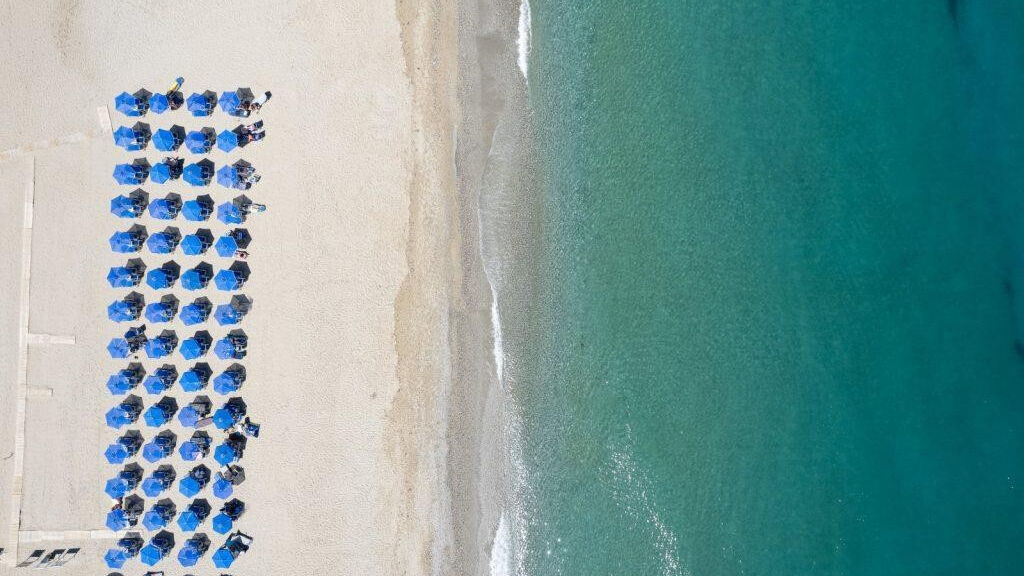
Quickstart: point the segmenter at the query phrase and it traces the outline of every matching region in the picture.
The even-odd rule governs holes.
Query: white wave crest
[[[521,0],[519,13],[517,45],[518,51],[518,65],[525,80],[528,80],[529,57],[531,49],[532,40],[531,9],[529,0]]]
[[[512,576],[512,538],[511,531],[504,512],[502,512],[492,545],[489,567],[490,576]]]

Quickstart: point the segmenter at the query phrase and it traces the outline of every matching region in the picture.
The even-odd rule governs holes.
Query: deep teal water
[[[827,574],[862,575],[1014,574],[1024,566],[1024,344],[1024,3],[1003,0],[826,2],[822,1],[534,0],[530,94],[543,166],[543,249],[532,256],[538,269],[537,296],[528,313],[504,321],[519,324],[513,391],[522,410],[525,515],[518,547],[524,569],[532,576],[552,574]]]

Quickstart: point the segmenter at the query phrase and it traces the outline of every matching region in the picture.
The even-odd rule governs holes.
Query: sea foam
[[[531,9],[529,0],[522,0],[520,4],[518,27],[518,34],[517,43],[518,55],[517,62],[524,79],[528,80],[529,57],[531,48],[532,35],[531,20]]]

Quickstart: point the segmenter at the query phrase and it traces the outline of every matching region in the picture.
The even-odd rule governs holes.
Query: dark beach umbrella
[[[195,467],[183,478],[179,484],[179,490],[182,495],[191,498],[197,495],[211,480],[211,472],[209,468],[201,464]]]
[[[139,185],[143,184],[148,176],[150,169],[148,161],[144,158],[136,158],[131,164],[125,163],[116,165],[113,173],[114,180],[121,185]]]
[[[173,467],[165,464],[160,466],[148,477],[142,483],[142,491],[148,497],[153,498],[158,496],[169,488],[173,484],[176,477],[176,473]]]
[[[208,397],[200,395],[191,401],[189,405],[182,409],[179,415],[179,421],[183,426],[193,428],[198,427],[200,420],[209,415],[212,409],[212,403]]]
[[[199,130],[191,131],[186,136],[185,144],[189,151],[195,154],[206,154],[211,150],[216,140],[216,133],[214,129],[209,127],[204,127]]]
[[[189,505],[178,517],[177,522],[180,529],[185,532],[190,532],[195,531],[202,522],[210,515],[212,508],[206,499],[197,499],[192,501]]]
[[[242,420],[245,416],[247,411],[247,407],[244,401],[239,397],[233,397],[222,407],[215,412],[213,418],[213,423],[219,430],[227,430]]]
[[[230,394],[236,392],[240,389],[246,378],[246,373],[245,369],[242,365],[235,363],[228,368],[214,379],[214,391],[223,395]]]
[[[162,184],[170,180],[176,180],[182,176],[184,164],[184,160],[180,158],[167,157],[157,163],[151,168],[150,175],[150,180],[155,183]]]
[[[136,218],[141,216],[144,212],[148,203],[148,194],[140,188],[139,188],[126,195],[122,194],[112,199],[110,205],[110,212],[116,216],[123,218]]]
[[[185,340],[180,349],[180,353],[185,360],[193,360],[203,356],[208,352],[213,343],[211,335],[205,331],[196,331],[192,337]]]
[[[144,149],[147,145],[151,137],[151,133],[149,125],[141,122],[136,122],[132,127],[122,126],[113,132],[114,141],[116,145],[128,151],[138,151]]]
[[[184,127],[178,125],[174,125],[168,129],[161,129],[157,130],[153,137],[153,143],[157,150],[168,152],[175,151],[183,144],[186,137],[186,133]]]
[[[218,272],[214,279],[216,285],[219,290],[228,291],[239,290],[244,286],[250,275],[250,270],[247,263],[240,261],[236,261],[227,269],[223,269]]]
[[[251,103],[255,98],[253,93],[250,88],[245,87],[230,91],[226,91],[222,93],[218,101],[222,111],[233,116],[244,116],[245,114],[241,107],[244,104]]]
[[[132,117],[144,116],[149,109],[149,100],[152,94],[144,89],[139,89],[135,93],[131,94],[124,92],[115,97],[115,109],[125,115]]]
[[[181,565],[185,567],[195,566],[201,557],[206,553],[210,546],[210,539],[204,534],[198,534],[185,541],[178,555],[178,560]]]
[[[115,477],[110,479],[106,482],[105,489],[106,494],[114,499],[118,499],[124,496],[129,492],[135,489],[141,480],[143,472],[141,467],[136,464],[129,464],[122,469]]]
[[[235,522],[240,518],[245,511],[245,504],[241,501],[237,499],[233,499],[226,502],[218,515],[214,517],[212,524],[214,531],[220,534],[226,534],[231,531]]]
[[[159,402],[151,406],[145,411],[144,418],[147,425],[151,427],[158,427],[162,426],[171,420],[174,416],[178,409],[177,401],[172,397],[164,396]]]
[[[166,227],[163,231],[152,234],[146,242],[147,247],[151,253],[160,254],[166,254],[174,252],[181,240],[181,234],[177,227]]]
[[[179,317],[185,325],[193,325],[205,322],[208,318],[212,310],[212,304],[206,297],[201,297],[196,299],[190,304],[183,308]],[[183,285],[185,281],[183,278]]]
[[[143,438],[139,432],[133,430],[127,432],[116,439],[114,443],[110,444],[104,452],[105,459],[111,464],[120,464],[137,454],[141,447],[143,442]]]
[[[148,393],[153,395],[160,394],[172,387],[178,377],[177,368],[171,364],[165,364],[160,367],[151,375],[145,378],[144,387]]]
[[[230,465],[240,460],[244,452],[246,441],[245,436],[236,432],[229,435],[225,442],[218,446],[214,452],[214,457],[217,462],[224,466]]]
[[[217,342],[214,348],[214,351],[217,357],[224,360],[229,359],[241,360],[247,355],[247,336],[242,330],[235,330]]]
[[[110,237],[109,242],[111,250],[118,253],[132,253],[140,251],[148,236],[147,230],[143,225],[135,224],[125,231],[116,232]]]
[[[182,375],[179,381],[183,390],[187,392],[196,392],[205,388],[212,374],[212,370],[208,364],[200,362],[196,364]]]
[[[179,453],[184,460],[189,461],[193,461],[199,458],[205,457],[209,452],[212,441],[207,433],[197,430],[189,440],[182,444],[179,449]]]
[[[171,192],[161,199],[153,200],[149,205],[148,210],[151,217],[162,220],[171,220],[177,217],[181,210],[182,206],[181,196]]]
[[[162,297],[160,301],[149,304],[146,308],[145,315],[148,321],[155,323],[171,322],[178,311],[179,301],[175,296],[169,294]]]
[[[107,280],[111,287],[116,288],[131,288],[139,285],[146,271],[146,266],[141,259],[129,259],[125,266],[111,267],[107,276]]]
[[[175,110],[181,107],[184,102],[184,98],[182,92],[178,91],[170,91],[166,93],[158,93],[151,96],[149,100],[150,110],[158,115],[168,110]]]
[[[136,495],[132,494],[125,497],[121,502],[120,506],[110,511],[107,515],[105,525],[112,531],[121,531],[135,526],[143,512],[144,506],[144,500]]]
[[[215,173],[215,166],[213,162],[207,159],[203,159],[199,161],[188,165],[184,168],[183,175],[183,179],[192,186],[200,187],[209,185]]]
[[[154,531],[166,527],[177,514],[176,506],[170,499],[164,499],[155,504],[144,514],[142,522],[147,530]]]
[[[145,375],[145,371],[140,363],[130,363],[127,367],[120,370],[108,378],[107,387],[111,394],[117,395],[126,394],[141,383]]]
[[[136,534],[130,534],[125,537],[119,539],[116,544],[115,548],[108,549],[104,556],[104,560],[108,567],[114,569],[120,569],[130,559],[138,555],[143,546],[144,542],[142,538]]]
[[[195,233],[185,236],[181,244],[183,252],[187,255],[200,255],[206,252],[213,243],[213,236],[209,229],[198,229]]]
[[[159,268],[151,270],[147,273],[146,279],[147,285],[156,290],[171,288],[178,279],[180,271],[180,267],[175,261],[167,261]]]
[[[143,458],[149,462],[154,463],[173,454],[175,448],[177,444],[175,434],[168,430],[163,430],[143,447]]]
[[[215,206],[213,199],[208,195],[199,195],[196,199],[185,202],[182,211],[185,218],[190,221],[200,222],[208,220],[213,213]]]
[[[175,332],[170,330],[163,330],[160,335],[147,341],[145,345],[145,354],[151,359],[158,359],[168,356],[173,353],[178,344],[178,339]]]
[[[243,145],[242,126],[238,126],[237,128],[230,130],[224,130],[219,133],[217,137],[217,147],[224,152],[230,152],[236,148]]]
[[[170,532],[162,531],[155,535],[150,541],[141,551],[139,555],[142,562],[149,566],[154,566],[164,558],[169,555],[175,544],[173,535]]]
[[[202,262],[186,272],[182,280],[182,286],[187,290],[193,291],[205,289],[213,277],[213,267],[208,263]]]
[[[107,309],[109,319],[116,322],[136,321],[141,315],[145,304],[144,297],[140,294],[133,291],[126,295],[123,299],[112,302]]]
[[[143,405],[141,400],[138,396],[130,395],[116,406],[112,408],[106,413],[105,417],[107,425],[112,428],[118,429],[136,422],[141,414]]]
[[[209,90],[202,93],[194,93],[187,98],[186,105],[188,110],[193,116],[198,117],[210,116],[217,102],[217,94]]]

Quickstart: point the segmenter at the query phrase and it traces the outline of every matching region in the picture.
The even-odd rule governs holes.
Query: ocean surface
[[[1010,0],[861,1],[530,0],[528,53],[520,61],[528,86],[538,170],[531,180],[537,240],[513,251],[515,276],[495,276],[504,382],[512,417],[510,498],[496,545],[509,560],[493,570],[523,575],[869,575],[1021,574],[1024,554],[1024,3]]]

